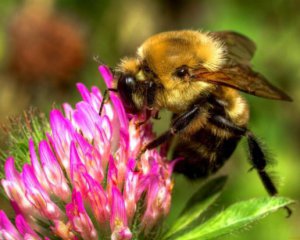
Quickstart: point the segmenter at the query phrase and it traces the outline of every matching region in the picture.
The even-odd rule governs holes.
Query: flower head
[[[3,211],[0,212],[0,237],[6,239],[47,239],[47,236],[54,236],[64,239],[131,239],[140,235],[145,236],[161,228],[161,221],[169,212],[173,184],[171,178],[172,164],[167,163],[162,155],[156,150],[147,151],[141,158],[137,164],[136,158],[143,145],[153,138],[150,122],[136,129],[135,121],[139,120],[138,116],[128,117],[125,112],[121,101],[115,93],[110,94],[111,103],[105,103],[100,117],[99,110],[103,98],[98,88],[93,86],[90,92],[83,84],[77,84],[78,89],[83,99],[73,108],[68,104],[63,105],[64,113],[56,109],[52,110],[50,114],[50,132],[46,134],[46,138],[35,145],[33,140],[29,138],[29,147],[30,163],[25,164],[21,172],[16,171],[13,156],[7,159],[5,165],[5,177],[1,182],[6,194],[12,203],[16,213],[14,226]],[[100,66],[100,71],[106,83],[110,88],[113,78],[106,66]]]

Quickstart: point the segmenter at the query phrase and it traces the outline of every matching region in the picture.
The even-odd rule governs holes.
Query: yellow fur
[[[134,77],[139,70],[139,61],[135,58],[130,58],[124,57],[126,58],[121,59],[121,61],[119,65],[117,66],[116,70],[117,72],[121,72],[125,74],[132,74]]]
[[[209,159],[211,163],[215,162],[217,158],[217,154],[216,153],[209,150],[206,146],[202,145],[198,146],[195,150],[198,152],[199,156],[202,156],[203,158],[207,158]]]
[[[198,31],[186,30],[181,31],[173,31],[161,33],[153,36],[146,40],[141,47],[138,48],[137,55],[142,59],[146,59],[150,58],[148,63],[152,68],[156,64],[152,64],[149,62],[158,62],[163,65],[166,59],[171,62],[173,61],[172,66],[177,65],[182,62],[188,65],[192,63],[196,68],[200,62],[202,66],[211,71],[216,71],[221,67],[225,60],[225,54],[226,50],[220,41],[211,37],[208,33]],[[177,54],[179,58],[176,57]]]
[[[242,126],[247,124],[249,119],[249,113],[248,106],[245,100],[240,96],[239,96],[234,99],[234,102],[231,108],[228,112],[229,115],[235,124]]]
[[[231,88],[225,87],[220,87],[219,86],[217,94],[216,92],[216,97],[220,98],[223,101],[227,103],[227,107],[226,105],[225,108],[226,112],[232,121],[234,123],[239,126],[246,126],[248,122],[249,118],[249,110],[247,102],[244,99],[236,90]]]
[[[207,129],[211,129],[209,130],[211,131],[213,135],[220,137],[222,139],[228,139],[235,135],[231,132],[223,128],[220,128],[214,125],[208,123],[206,126]]]
[[[165,108],[170,111],[176,113],[184,112],[189,108],[191,103],[201,96],[200,94],[205,94],[205,92],[212,91],[215,87],[214,85],[203,82],[196,82],[192,83],[186,82],[185,83],[175,84],[168,89],[162,89],[158,90],[156,97],[156,103],[155,107],[160,108]]]
[[[197,132],[200,129],[204,127],[206,127],[208,116],[208,112],[202,112],[201,115],[197,116],[181,133],[182,136],[188,140],[189,140],[190,136]]]

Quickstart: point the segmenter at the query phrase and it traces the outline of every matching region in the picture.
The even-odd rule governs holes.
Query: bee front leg
[[[141,150],[137,156],[136,160],[139,160],[144,153],[148,150],[150,150],[155,148],[159,146],[170,139],[173,135],[174,134],[170,131],[172,130],[169,130],[167,131],[161,135],[145,145]]]
[[[275,196],[278,194],[278,190],[266,170],[267,162],[268,164],[268,159],[261,145],[252,132],[245,127],[238,126],[229,120],[222,116],[217,115],[211,117],[212,122],[219,126],[221,126],[230,130],[234,133],[238,135],[246,137],[248,141],[249,155],[250,161],[254,169],[256,169],[259,176],[265,188],[270,196]],[[292,210],[286,206],[285,208],[287,212],[287,218],[292,214]]]
[[[102,100],[100,106],[99,111],[98,115],[99,113],[99,116],[101,116],[104,105],[108,99],[109,97],[108,92],[112,91],[113,92],[117,92],[118,90],[114,88],[109,88],[105,89]]]
[[[200,109],[199,105],[195,105],[193,108],[186,112],[180,115],[176,118],[174,120],[171,125],[171,128],[161,135],[145,145],[140,152],[137,157],[137,160],[141,159],[140,158],[146,150],[150,150],[155,148],[159,146],[169,140],[171,137],[179,132],[189,125],[192,120],[200,113]]]
[[[153,110],[149,108],[148,107],[145,111],[144,115],[144,119],[136,122],[135,124],[136,128],[138,128],[143,125],[147,123],[150,119],[152,115],[152,112]]]

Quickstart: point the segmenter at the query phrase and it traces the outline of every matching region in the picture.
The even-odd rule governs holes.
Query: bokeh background
[[[98,85],[103,89],[103,83],[97,71],[97,64],[92,57],[97,54],[103,62],[113,67],[117,64],[120,58],[126,55],[133,55],[138,45],[149,36],[160,31],[183,29],[232,30],[245,34],[255,41],[258,47],[253,63],[255,69],[263,73],[275,85],[282,88],[293,97],[294,103],[272,101],[251,96],[244,96],[249,100],[251,111],[250,127],[265,143],[277,163],[272,167],[281,195],[290,197],[296,200],[300,200],[300,103],[300,48],[299,44],[300,34],[300,2],[296,0],[255,1],[249,0],[205,0],[201,1],[167,0],[163,1],[155,0],[87,0],[83,1],[69,0],[0,0],[0,124],[5,123],[7,117],[20,114],[30,106],[35,106],[44,112],[49,112],[55,102],[57,106],[66,101],[73,103],[80,99],[75,87],[75,82],[84,82],[87,86]],[[221,208],[237,201],[267,195],[255,171],[247,172],[250,166],[247,160],[246,145],[244,140],[231,159],[219,174],[229,174],[229,181],[221,198],[216,204]],[[290,218],[285,218],[286,212],[282,210],[270,216],[241,233],[227,237],[227,239],[300,239],[300,209],[299,202],[293,206],[294,212]],[[190,182],[180,176],[176,176],[172,211],[168,223],[172,223],[190,195],[197,190],[201,182]],[[155,121],[155,131],[160,132],[168,127],[165,121]],[[1,208],[7,207],[5,200],[0,200]],[[164,113],[162,118],[169,118],[168,113]]]

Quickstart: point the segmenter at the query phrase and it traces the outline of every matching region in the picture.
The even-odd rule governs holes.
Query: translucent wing
[[[251,68],[244,65],[234,65],[236,66],[222,68],[221,70],[214,72],[209,72],[204,69],[199,69],[195,71],[191,77],[193,81],[203,81],[216,84],[230,87],[247,93],[253,95],[261,97],[273,99],[278,100],[289,101],[293,100],[285,93],[281,90],[269,83],[267,79],[262,75],[260,73],[254,72]]]
[[[226,55],[227,57],[227,64],[225,65],[234,65],[239,64],[246,65],[250,65],[250,62],[254,55],[256,48],[256,46],[254,42],[245,36],[241,34],[235,32],[227,31],[222,31],[218,32],[211,32],[210,35],[214,38],[218,39],[225,45],[227,53]]]

